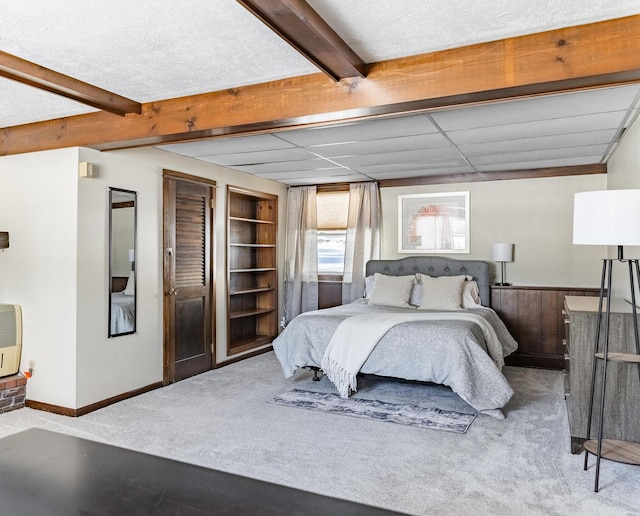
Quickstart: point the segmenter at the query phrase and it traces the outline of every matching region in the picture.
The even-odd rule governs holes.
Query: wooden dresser
[[[519,346],[517,351],[505,359],[507,365],[560,369],[564,369],[564,350],[562,344],[564,333],[564,319],[562,312],[564,298],[568,295],[579,296],[598,296],[599,292],[598,288],[508,286],[491,286],[491,306],[502,319]]]
[[[565,393],[571,438],[571,453],[580,453],[586,437],[591,381],[593,368],[595,337],[598,312],[598,297],[569,296],[564,299],[564,316],[566,330],[565,347]],[[638,368],[627,364],[609,363],[604,432],[605,438],[619,439],[640,442],[640,376]],[[609,340],[610,352],[635,352],[633,336],[633,323],[630,303],[617,299],[611,299],[611,328]],[[600,379],[596,384],[594,407],[600,407]],[[598,427],[597,418],[594,419],[592,436],[597,434]],[[601,342],[604,342],[604,328],[601,328]]]

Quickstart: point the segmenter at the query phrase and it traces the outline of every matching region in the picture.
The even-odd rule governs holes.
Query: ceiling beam
[[[427,109],[447,107],[634,82],[640,82],[640,15],[491,42],[372,64],[367,77],[331,82],[322,74],[297,77],[221,91],[143,104],[142,114],[117,119],[100,112],[0,129],[0,155],[73,146],[86,146],[104,150],[192,140],[208,137],[255,133],[333,123],[382,115],[405,114]]]
[[[129,113],[141,114],[143,106],[137,102],[60,73],[7,53],[0,51],[0,76],[40,89],[62,96],[107,112],[123,116]]]
[[[316,66],[330,77],[336,81],[350,77],[366,77],[366,64],[305,0],[236,0]]]

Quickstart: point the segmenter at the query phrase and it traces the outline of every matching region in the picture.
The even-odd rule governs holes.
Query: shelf
[[[608,361],[617,362],[632,363],[636,363],[640,364],[640,355],[628,353],[610,352],[608,354]],[[599,352],[594,355],[599,359],[604,360],[604,353]]]
[[[277,269],[270,267],[268,268],[259,268],[237,269],[232,269],[228,271],[231,273],[244,273],[263,272],[274,271]]]
[[[267,220],[253,219],[249,218],[237,217],[230,216],[229,219],[230,220],[242,222],[252,223],[265,224],[276,224],[276,222]]]
[[[601,457],[609,460],[632,465],[640,465],[640,443],[610,439],[603,439],[602,444]],[[584,442],[584,448],[593,455],[597,455],[598,440],[592,439]]]
[[[254,348],[264,346],[269,344],[273,341],[275,337],[259,335],[254,336],[241,339],[235,339],[231,348],[235,353],[246,351]]]
[[[248,243],[230,243],[229,245],[232,247],[240,247],[259,248],[276,248],[275,244],[268,244]]]
[[[263,314],[270,313],[274,312],[275,308],[254,308],[252,309],[248,309],[230,313],[229,316],[230,319],[236,319],[243,318]]]
[[[232,296],[250,294],[254,293],[267,292],[275,290],[275,288],[273,287],[258,287],[254,288],[234,291],[230,291],[228,295]]]

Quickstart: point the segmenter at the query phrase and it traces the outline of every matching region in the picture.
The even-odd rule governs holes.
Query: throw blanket
[[[377,344],[392,327],[407,322],[425,320],[468,320],[478,325],[482,331],[487,347],[488,352],[498,368],[502,369],[504,362],[502,347],[494,329],[485,319],[474,313],[460,312],[447,312],[428,313],[357,315],[346,319],[339,324],[326,349],[320,366],[328,378],[336,387],[341,397],[345,398],[357,390],[357,374]]]

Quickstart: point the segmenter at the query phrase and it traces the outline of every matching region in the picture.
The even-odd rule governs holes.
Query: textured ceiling
[[[2,2],[0,21],[0,50],[20,57],[140,102],[147,102],[223,89],[318,72],[315,67],[289,46],[234,0],[103,0],[96,2],[81,0],[7,0]],[[307,0],[313,7],[367,63],[640,13],[640,1],[636,0],[487,0],[483,1],[387,0]],[[69,100],[0,78],[0,127],[4,127],[89,112],[93,109]],[[490,148],[485,146],[486,158],[476,157],[466,143],[452,139],[442,147],[442,162],[452,161],[451,169],[478,170],[490,165],[509,166],[492,160]],[[449,138],[450,132],[430,127],[420,134],[433,134],[432,139]],[[356,160],[344,160],[335,163],[352,171]],[[410,140],[405,139],[395,152],[409,151]],[[439,120],[433,115],[425,115],[426,127]],[[366,145],[349,155],[371,154]],[[358,167],[384,165],[384,163],[359,163]],[[527,133],[528,145],[536,145]],[[601,160],[607,154],[598,152]]]

